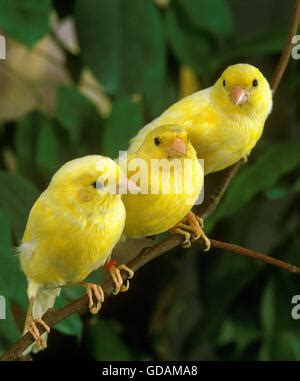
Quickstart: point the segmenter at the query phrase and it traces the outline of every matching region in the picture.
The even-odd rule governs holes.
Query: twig
[[[237,245],[216,240],[211,240],[211,244],[213,248],[226,250],[236,254],[253,258],[274,266],[287,271],[300,275],[300,268],[288,263],[278,259],[269,256],[259,252],[256,252],[247,248],[242,247]]]
[[[240,161],[233,165],[227,168],[220,172],[213,174],[216,179],[213,190],[208,190],[208,193],[205,189],[205,194],[208,194],[208,197],[204,199],[204,202],[200,206],[196,212],[204,219],[210,215],[215,209],[219,203],[231,181],[242,164],[242,159]]]
[[[134,271],[136,271],[149,262],[180,244],[182,239],[180,236],[172,236],[150,248],[146,248],[141,251],[138,256],[126,265]],[[87,309],[88,303],[88,299],[86,295],[57,310],[51,309],[44,314],[43,319],[50,328],[60,321],[75,313],[81,312],[82,310]],[[28,332],[14,344],[0,359],[2,361],[6,361],[19,359],[23,352],[33,343],[33,338]],[[111,295],[114,285],[112,279],[108,279],[105,283],[101,285],[106,295]],[[122,272],[122,275],[124,282],[127,278],[126,273]],[[39,328],[41,333],[45,332],[44,328],[41,325]]]
[[[211,240],[211,247],[218,249],[222,249],[241,255],[251,257],[290,272],[300,275],[300,268],[285,262],[237,245],[215,240]],[[143,249],[138,256],[126,265],[134,271],[136,271],[149,262],[167,252],[182,243],[182,237],[175,235],[164,240],[150,248]],[[51,309],[44,314],[43,319],[51,328],[60,321],[75,313],[81,312],[83,310],[87,310],[88,302],[87,296],[86,295],[57,310]],[[28,332],[14,344],[0,359],[2,361],[9,361],[19,359],[24,351],[33,343],[33,337]],[[111,278],[101,285],[106,295],[111,295],[114,285],[114,284]],[[127,279],[127,274],[122,272],[122,277],[124,281]],[[42,334],[44,331],[43,327],[39,327]],[[194,241],[198,243],[200,241]]]
[[[290,58],[291,52],[293,46],[292,41],[293,36],[297,33],[299,23],[300,15],[300,0],[295,0],[294,2],[292,16],[287,37],[284,48],[281,55],[280,59],[275,70],[271,80],[271,87],[274,95],[276,91],[279,84],[288,64]]]

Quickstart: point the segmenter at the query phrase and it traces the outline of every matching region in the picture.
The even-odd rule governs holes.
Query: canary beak
[[[245,90],[239,86],[234,86],[231,91],[231,95],[233,102],[237,105],[243,104],[243,103],[247,102],[248,98],[247,94]]]
[[[131,193],[136,194],[140,192],[141,190],[132,180],[128,179],[125,175],[121,174],[119,180],[118,184],[116,184],[116,194],[124,194]]]
[[[178,158],[186,155],[187,148],[187,144],[184,140],[180,138],[176,138],[167,148],[167,152],[170,157],[174,158]]]

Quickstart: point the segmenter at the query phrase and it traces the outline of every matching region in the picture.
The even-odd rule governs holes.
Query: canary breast
[[[248,155],[259,139],[263,131],[264,123],[258,120],[239,116],[234,117],[223,114],[217,114],[213,107],[207,106],[202,113],[198,115],[194,118],[193,123],[189,129],[189,136],[199,158],[203,159],[205,175],[207,174],[221,170],[235,163],[242,158]]]
[[[124,230],[124,234],[128,237],[133,238],[156,235],[172,228],[185,217],[197,200],[203,185],[203,170],[194,153],[192,164],[185,176],[184,171],[180,173],[175,171],[170,171],[170,176],[162,177],[162,173],[154,178],[149,177],[148,194],[129,194],[124,195],[123,200],[126,210],[126,221]]]
[[[123,203],[119,200],[112,200],[110,206],[97,207],[88,215],[74,205],[73,211],[69,208],[58,207],[51,199],[46,191],[38,200],[32,209],[20,248],[20,255],[21,265],[27,277],[31,280],[45,285],[54,286],[80,282],[85,279],[90,272],[96,269],[104,263],[110,254],[114,246],[118,241],[123,231],[125,219],[125,209]]]

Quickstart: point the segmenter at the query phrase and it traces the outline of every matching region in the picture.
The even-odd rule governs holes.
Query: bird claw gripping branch
[[[89,304],[88,306],[91,313],[93,314],[97,314],[101,308],[102,304],[104,301],[104,292],[101,286],[96,284],[87,282],[84,282],[80,284],[85,287],[86,287],[86,292],[88,296]]]
[[[191,245],[191,239],[196,240],[200,239],[202,242],[204,247],[204,251],[208,251],[211,245],[210,241],[205,234],[203,230],[204,224],[203,219],[198,216],[196,216],[193,212],[189,212],[183,221],[178,224],[172,229],[171,228],[171,233],[174,234],[182,235],[184,238],[182,245],[185,248],[189,248]]]
[[[29,333],[31,334],[35,341],[36,345],[38,349],[45,349],[47,346],[47,342],[42,339],[40,332],[37,326],[37,324],[42,325],[49,334],[50,330],[50,327],[41,319],[34,319],[30,317],[29,316],[26,326]]]
[[[128,291],[129,287],[129,279],[133,278],[134,274],[134,271],[129,268],[125,265],[123,264],[118,266],[116,261],[115,261],[111,259],[106,263],[105,268],[110,274],[115,284],[115,288],[113,292],[114,295],[116,295],[120,292],[124,292]],[[122,270],[128,273],[128,278],[125,286],[123,279],[121,275]]]

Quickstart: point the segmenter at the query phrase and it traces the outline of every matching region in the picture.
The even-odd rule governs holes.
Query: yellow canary
[[[212,87],[197,92],[184,98],[167,109],[163,114],[140,130],[136,137],[132,139],[129,152],[137,151],[145,139],[148,133],[160,125],[167,124],[177,124],[186,130],[197,153],[198,158],[204,159],[204,168],[205,174],[221,170],[233,164],[242,158],[246,158],[261,136],[265,121],[272,108],[272,93],[268,82],[263,75],[256,67],[246,64],[237,64],[228,67]]]
[[[37,346],[42,347],[46,344],[41,338],[37,324],[43,325],[48,332],[49,328],[41,318],[46,311],[53,306],[62,286],[79,283],[86,287],[89,298],[89,306],[92,313],[97,313],[104,299],[103,289],[95,284],[82,282],[94,270],[105,264],[110,257],[111,251],[118,241],[123,231],[126,215],[125,208],[120,195],[115,192],[111,192],[107,186],[108,182],[119,184],[121,176],[120,169],[114,161],[108,158],[94,155],[72,160],[61,167],[53,177],[47,189],[43,192],[34,205],[30,213],[24,235],[18,250],[20,255],[21,266],[28,280],[28,291],[29,305],[25,328],[25,332],[30,331],[36,341]],[[114,275],[118,275],[119,268],[115,271]],[[123,285],[116,284],[120,289]]]
[[[174,232],[185,235],[185,243],[188,247],[191,233],[197,238],[205,237],[198,220],[190,211],[197,200],[203,186],[203,169],[197,159],[196,153],[188,138],[186,131],[176,125],[164,125],[156,128],[150,132],[136,152],[127,157],[127,177],[133,182],[139,173],[137,184],[140,188],[140,192],[136,194],[128,193],[123,196],[123,200],[126,210],[126,219],[124,231],[124,235],[129,238],[138,238],[156,235],[172,228],[177,225]],[[187,215],[187,221],[180,223]],[[137,163],[135,170],[130,167]]]

